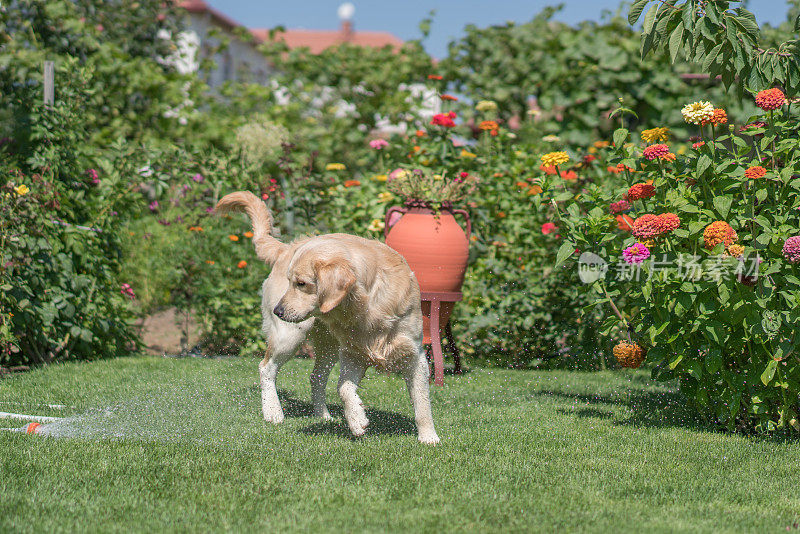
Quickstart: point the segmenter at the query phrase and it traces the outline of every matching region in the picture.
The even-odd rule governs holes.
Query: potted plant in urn
[[[476,178],[466,172],[450,178],[444,171],[440,174],[428,168],[397,168],[387,178],[387,189],[404,200],[404,205],[390,208],[386,213],[385,228],[386,244],[401,253],[408,262],[417,277],[421,290],[428,292],[459,292],[463,282],[468,260],[471,225],[469,215],[465,210],[455,207],[475,186]]]
[[[439,308],[438,323],[441,329],[446,329],[455,301],[444,298],[434,304],[425,298],[425,293],[444,294],[460,293],[468,261],[471,226],[469,215],[460,205],[476,187],[478,179],[471,171],[476,156],[452,138],[451,130],[455,125],[455,112],[436,114],[431,123],[434,127],[428,131],[418,130],[408,139],[413,142],[407,155],[407,163],[390,172],[386,181],[386,188],[404,201],[403,205],[390,208],[386,213],[384,231],[387,244],[402,254],[415,274],[423,293],[424,343],[434,343],[434,357],[439,349],[437,340],[431,339],[431,310]],[[441,383],[441,376],[437,376],[437,383]]]

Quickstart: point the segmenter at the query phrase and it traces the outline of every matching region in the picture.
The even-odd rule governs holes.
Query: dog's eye
[[[296,283],[297,287],[304,287],[306,286],[306,282],[302,281],[297,281]]]

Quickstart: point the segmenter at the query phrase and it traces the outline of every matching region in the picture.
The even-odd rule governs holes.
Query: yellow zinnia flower
[[[334,171],[345,170],[346,168],[344,164],[338,163],[330,163],[326,165],[326,171]]]
[[[373,180],[381,182],[386,182],[388,178],[389,177],[385,174],[379,174],[372,176]]]
[[[383,220],[379,219],[373,219],[368,227],[368,230],[375,232],[379,232],[383,230],[385,226],[385,222]]]
[[[477,157],[477,154],[470,152],[465,149],[462,149],[460,156],[466,158],[473,159]]]
[[[17,194],[17,195],[22,196],[26,195],[30,190],[26,185],[22,184],[22,185],[15,187],[14,190]]]
[[[391,192],[385,191],[378,194],[378,200],[383,203],[388,202],[389,202],[394,199],[394,195]]]
[[[666,142],[669,137],[669,129],[665,127],[659,127],[650,129],[641,132],[641,137],[643,141],[649,144],[657,143],[662,142]]]
[[[554,166],[561,165],[568,162],[570,158],[568,154],[562,150],[558,152],[552,152],[541,156],[541,160],[544,166],[549,167]]]
[[[704,121],[711,120],[714,116],[714,106],[708,101],[699,101],[686,105],[681,111],[685,121],[688,123],[696,124],[700,124]]]
[[[482,100],[477,103],[475,109],[482,112],[489,111],[493,111],[498,109],[496,102],[488,100]]]

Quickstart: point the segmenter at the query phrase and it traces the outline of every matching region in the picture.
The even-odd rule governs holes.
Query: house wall
[[[248,82],[266,84],[272,71],[268,61],[259,53],[255,42],[244,42],[230,31],[216,24],[210,13],[190,13],[185,36],[180,37],[181,47],[186,52],[181,54],[192,59],[184,59],[183,63],[194,72],[198,70],[200,61],[207,58],[220,43],[220,38],[211,35],[212,33],[226,37],[229,41],[228,48],[210,58],[216,63],[214,70],[205,74],[210,87],[217,87],[228,81]]]

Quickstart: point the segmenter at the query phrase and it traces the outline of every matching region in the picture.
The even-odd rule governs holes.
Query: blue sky
[[[356,30],[388,31],[404,39],[419,38],[418,23],[432,10],[436,10],[431,34],[425,45],[429,52],[437,58],[446,55],[447,42],[462,34],[465,25],[472,24],[483,27],[508,21],[527,22],[545,6],[557,4],[554,0],[351,0],[355,5],[354,25]],[[334,29],[338,27],[337,7],[345,0],[205,0],[212,6],[245,26],[256,28],[269,28],[282,25],[288,28],[323,29]],[[563,0],[564,10],[555,17],[565,22],[572,23],[587,19],[600,20],[604,11],[615,11],[620,4],[619,0]],[[776,24],[784,20],[787,9],[786,0],[751,0],[748,5],[759,21]]]

